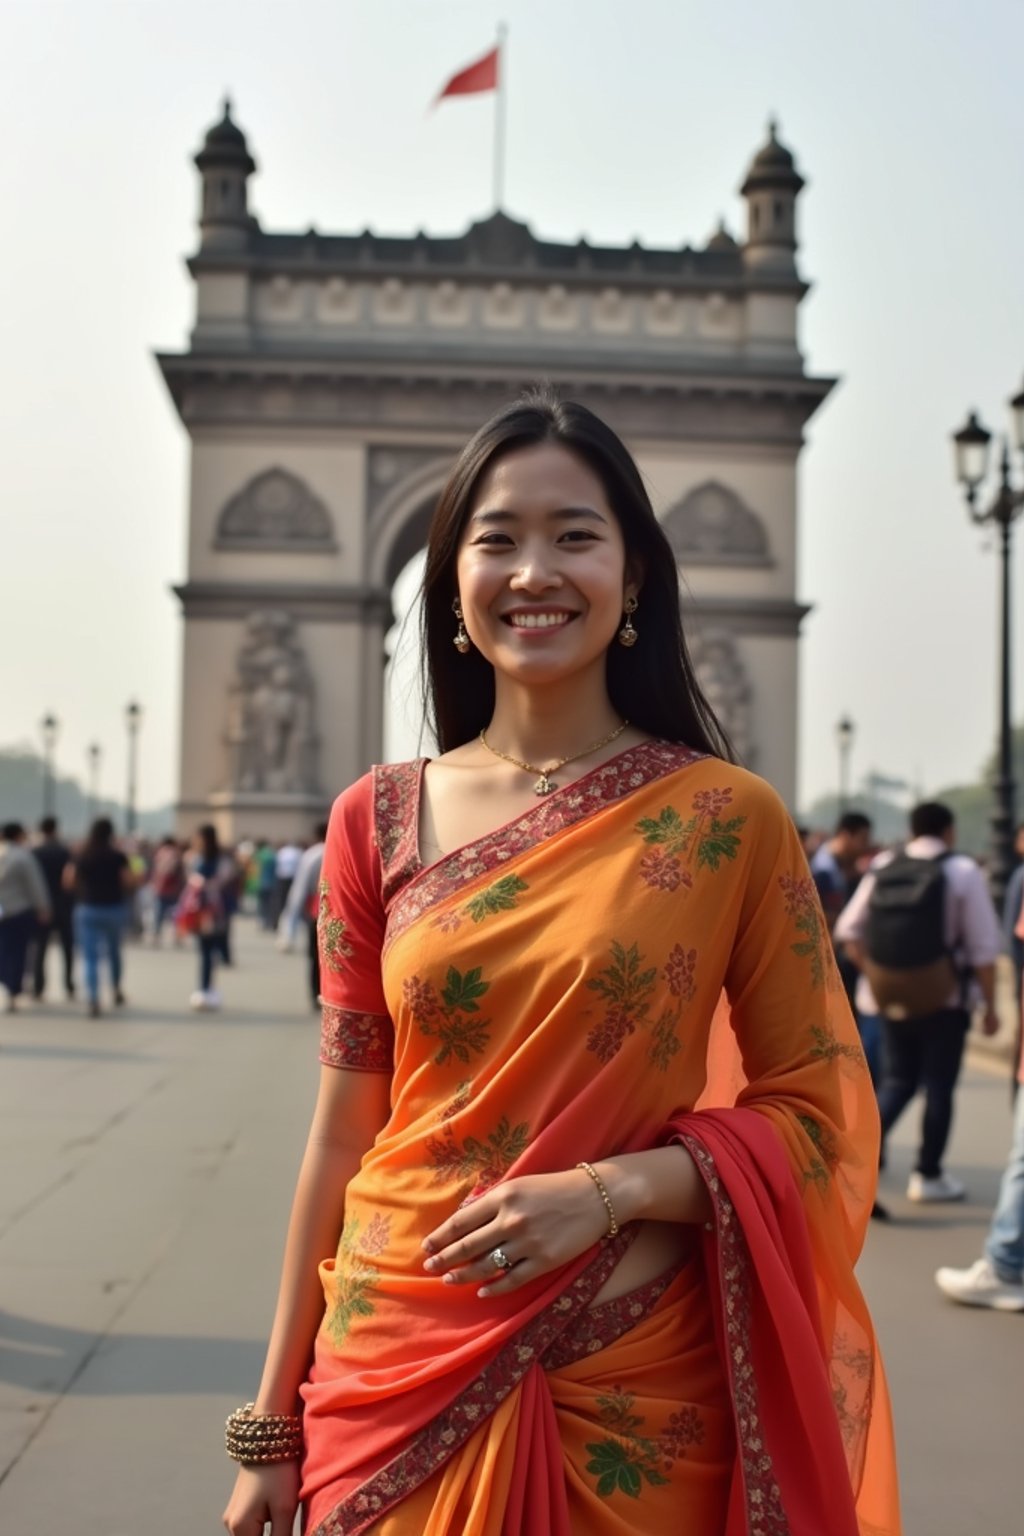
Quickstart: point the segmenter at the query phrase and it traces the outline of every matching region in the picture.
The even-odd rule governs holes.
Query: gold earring
[[[618,640],[624,647],[629,648],[635,644],[638,638],[638,633],[632,622],[632,614],[638,610],[638,601],[634,596],[628,596],[625,601],[624,608],[626,616],[625,623],[618,633]]]
[[[464,625],[463,615],[460,601],[457,596],[452,603],[452,610],[458,621],[458,627],[453,642],[457,650],[463,655],[469,652],[471,645],[470,639]]]

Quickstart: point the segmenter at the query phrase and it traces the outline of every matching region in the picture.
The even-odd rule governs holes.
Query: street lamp
[[[128,772],[126,806],[126,831],[129,836],[135,833],[136,825],[137,761],[137,739],[143,711],[141,706],[135,701],[130,701],[125,710],[125,717],[128,734]]]
[[[99,774],[102,750],[98,743],[91,743],[86,750],[89,767],[88,821],[90,825],[96,818],[98,807]]]
[[[996,524],[1000,535],[1001,591],[1000,645],[1001,653],[998,760],[991,825],[990,889],[998,911],[1002,911],[1006,888],[1014,863],[1014,809],[1015,791],[1012,751],[1011,688],[1011,528],[1024,506],[1024,491],[1015,489],[1010,482],[1010,453],[1004,437],[999,462],[999,486],[984,511],[976,505],[979,489],[988,476],[988,459],[991,436],[972,411],[964,427],[954,434],[956,476],[964,488],[969,515],[976,525]],[[1010,401],[1016,446],[1024,454],[1024,390]]]
[[[47,713],[40,723],[43,745],[43,816],[48,817],[54,815],[55,784],[54,773],[54,754],[59,728],[59,720],[51,713]]]
[[[855,731],[854,722],[845,714],[836,724],[836,736],[839,754],[839,815],[844,814],[848,808],[849,794],[849,771],[850,757]]]

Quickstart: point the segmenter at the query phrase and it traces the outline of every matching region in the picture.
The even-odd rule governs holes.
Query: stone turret
[[[258,229],[257,220],[249,213],[247,199],[247,179],[256,169],[256,164],[249,152],[244,134],[232,119],[230,102],[225,100],[222,119],[207,131],[203,147],[194,159],[202,178],[202,194],[200,222],[202,248],[245,247],[251,231]]]
[[[771,122],[768,141],[754,157],[740,192],[747,201],[748,219],[747,239],[744,248],[744,261],[748,268],[770,269],[783,273],[795,273],[796,229],[796,199],[805,183],[796,169],[793,155],[777,138],[777,123]]]

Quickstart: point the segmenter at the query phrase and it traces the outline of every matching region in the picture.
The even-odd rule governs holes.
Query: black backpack
[[[934,858],[913,858],[903,850],[888,864],[874,872],[874,887],[868,905],[864,937],[865,971],[881,1011],[893,1017],[913,1017],[943,1009],[957,980],[957,971],[946,941],[946,878],[944,866],[950,851]]]
[[[945,936],[946,880],[944,865],[950,854],[928,859],[913,858],[902,851],[889,863],[875,872],[875,883],[868,907],[865,940],[866,952],[875,964],[898,969],[906,969],[929,964],[948,953]]]

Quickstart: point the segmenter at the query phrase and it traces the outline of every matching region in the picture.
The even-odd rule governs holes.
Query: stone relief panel
[[[314,686],[311,671],[291,615],[281,609],[262,609],[249,614],[245,637],[237,659],[235,676],[229,690],[226,737],[230,788],[249,793],[317,794],[318,790],[314,725]]]
[[[275,467],[258,475],[226,504],[217,521],[214,548],[238,550],[332,551],[337,548],[333,522],[328,510],[303,481],[287,470]]]
[[[734,491],[717,481],[708,481],[694,489],[664,516],[663,526],[680,564],[763,566],[772,564],[767,532],[762,521]]]
[[[734,638],[727,630],[697,630],[688,640],[691,655],[700,685],[713,711],[727,733],[742,763],[748,767],[755,767],[757,750],[752,731],[753,691]]]

